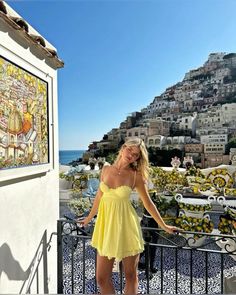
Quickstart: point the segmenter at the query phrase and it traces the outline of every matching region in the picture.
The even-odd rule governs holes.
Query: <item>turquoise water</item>
[[[83,154],[86,151],[84,150],[60,150],[59,153],[59,163],[64,165],[68,164],[74,160],[79,160],[77,159],[82,158]]]

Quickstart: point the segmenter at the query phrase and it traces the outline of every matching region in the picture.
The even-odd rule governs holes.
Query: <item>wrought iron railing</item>
[[[163,293],[182,294],[222,294],[228,277],[235,275],[236,271],[236,236],[229,235],[211,234],[184,231],[180,234],[176,235],[170,235],[157,228],[152,228],[142,227],[143,231],[144,237],[156,235],[155,243],[150,239],[146,238],[145,251],[141,256],[142,270],[139,271],[139,292],[145,294],[154,293],[165,294]],[[70,293],[74,294],[79,293],[88,294],[97,293],[98,289],[95,278],[96,260],[96,251],[90,246],[91,232],[85,231],[78,227],[73,221],[63,220],[58,220],[58,293]],[[122,266],[120,263],[118,272],[113,272],[113,279],[115,287],[118,293],[122,293],[124,281],[122,270]],[[155,273],[150,271],[150,264],[155,266]],[[155,251],[155,260],[152,256]]]

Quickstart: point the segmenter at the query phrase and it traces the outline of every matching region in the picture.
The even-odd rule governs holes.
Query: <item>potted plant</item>
[[[91,209],[91,203],[89,199],[90,198],[85,198],[79,197],[81,198],[74,198],[70,200],[68,205],[71,210],[74,213],[79,217],[82,216],[84,216],[85,213]]]

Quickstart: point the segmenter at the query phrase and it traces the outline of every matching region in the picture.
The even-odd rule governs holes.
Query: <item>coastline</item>
[[[69,170],[70,169],[70,165],[60,164],[59,162],[59,172],[62,173],[60,172],[65,172]]]
[[[69,166],[69,163],[71,163],[75,161],[77,161],[81,158],[83,158],[83,154],[87,151],[85,150],[59,150],[59,163],[60,165],[64,165]]]

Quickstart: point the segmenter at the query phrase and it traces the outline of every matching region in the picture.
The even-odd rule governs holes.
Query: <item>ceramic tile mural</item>
[[[48,86],[46,82],[15,64],[0,56],[0,169],[6,169],[41,164],[49,163],[49,151],[48,128]]]

